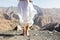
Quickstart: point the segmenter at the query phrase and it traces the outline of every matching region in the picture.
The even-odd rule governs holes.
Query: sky
[[[40,7],[41,8],[60,8],[60,0],[33,0],[33,4],[34,4]],[[0,7],[11,7],[9,6],[17,7],[18,3],[18,0],[0,0]]]

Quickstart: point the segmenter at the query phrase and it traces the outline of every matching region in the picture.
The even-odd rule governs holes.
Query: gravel
[[[19,34],[22,34],[22,31],[11,31],[5,32],[1,34],[0,35],[0,40],[60,40],[60,32],[55,32],[51,31],[53,32],[49,31],[40,31],[34,30],[30,30],[30,36],[29,37],[21,35]]]

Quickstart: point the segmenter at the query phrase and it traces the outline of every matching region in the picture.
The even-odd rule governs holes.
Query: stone
[[[31,29],[35,30],[39,30],[41,28],[37,25],[32,25]]]
[[[15,26],[17,27],[17,31],[22,31],[22,27],[19,25]]]

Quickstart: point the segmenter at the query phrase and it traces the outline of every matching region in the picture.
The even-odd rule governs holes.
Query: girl
[[[34,21],[33,22],[33,18],[36,13],[36,11],[33,6],[32,1],[33,0],[19,0],[18,8],[20,13],[19,14],[19,21],[21,26],[25,28],[23,29],[24,31],[23,30],[24,35],[29,36],[29,27],[33,25]]]

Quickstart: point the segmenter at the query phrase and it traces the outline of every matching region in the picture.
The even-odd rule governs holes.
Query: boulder
[[[29,29],[34,30],[40,30],[40,27],[37,25],[31,25],[33,26]]]

